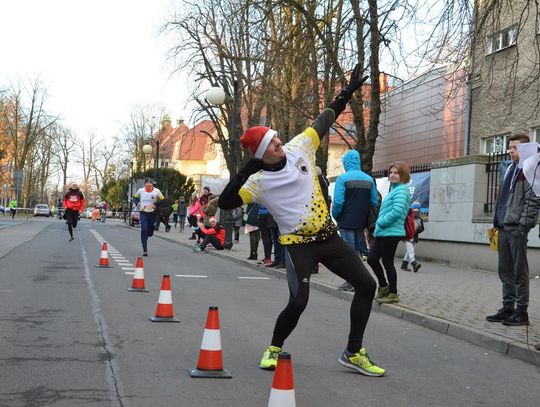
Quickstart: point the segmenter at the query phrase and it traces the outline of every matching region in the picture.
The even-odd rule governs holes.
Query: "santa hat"
[[[277,133],[276,131],[264,126],[255,126],[246,130],[242,137],[240,139],[243,147],[247,149],[257,158],[261,158],[266,150],[272,139]]]

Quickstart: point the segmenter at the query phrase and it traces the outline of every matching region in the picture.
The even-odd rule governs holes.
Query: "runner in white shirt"
[[[141,239],[143,250],[143,256],[148,256],[147,242],[149,237],[153,236],[154,228],[156,221],[156,208],[155,203],[160,200],[164,199],[164,198],[160,190],[154,187],[154,183],[152,179],[148,178],[145,181],[145,187],[138,190],[133,197],[133,203],[140,206],[140,217]]]
[[[350,329],[348,342],[338,361],[342,365],[369,376],[382,376],[386,372],[370,360],[362,343],[364,331],[370,314],[376,286],[375,282],[354,250],[338,236],[336,226],[331,219],[320,186],[315,168],[316,151],[333,122],[344,109],[353,92],[360,88],[367,77],[361,78],[358,65],[351,75],[350,83],[316,119],[312,126],[283,146],[275,130],[260,126],[249,128],[240,139],[243,147],[249,149],[254,156],[231,180],[219,198],[219,207],[226,210],[253,202],[267,207],[279,226],[281,243],[287,248],[286,264],[290,295],[288,304],[278,317],[270,345],[265,351],[260,364],[260,368],[273,370],[277,363],[277,357],[287,337],[291,334],[307,304],[309,295],[309,282],[312,270],[320,262],[333,272],[353,285],[355,290],[350,310]]]

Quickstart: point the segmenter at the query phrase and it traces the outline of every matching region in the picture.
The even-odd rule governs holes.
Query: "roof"
[[[200,161],[204,160],[204,156],[207,145],[210,141],[208,136],[205,132],[212,134],[215,134],[215,128],[213,122],[210,120],[204,120],[182,134],[181,139],[181,143],[177,160],[187,160]]]

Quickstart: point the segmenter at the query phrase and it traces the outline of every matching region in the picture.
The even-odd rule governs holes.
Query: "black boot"
[[[408,268],[408,263],[407,261],[403,261],[401,266],[401,270],[407,271],[411,271],[412,270]],[[413,263],[414,265],[414,262]]]
[[[514,326],[529,325],[528,312],[524,309],[518,308],[514,310],[514,311],[509,317],[502,321],[502,324],[510,326]]]
[[[253,251],[247,259],[250,260],[257,260],[257,253],[253,253]]]
[[[413,268],[413,272],[418,272],[419,268],[420,270],[421,264],[415,261],[414,261],[412,262],[411,263],[411,264]]]

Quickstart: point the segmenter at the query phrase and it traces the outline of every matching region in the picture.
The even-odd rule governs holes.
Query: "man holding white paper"
[[[509,152],[512,162],[504,174],[495,210],[494,227],[498,229],[498,273],[502,283],[503,307],[494,314],[486,317],[488,322],[501,322],[505,325],[516,326],[529,324],[527,309],[529,300],[529,270],[526,254],[528,233],[536,224],[540,203],[540,199],[533,191],[530,184],[525,177],[518,147],[522,144],[529,143],[529,137],[523,133],[509,137]],[[531,149],[524,149],[524,154],[530,154]]]

